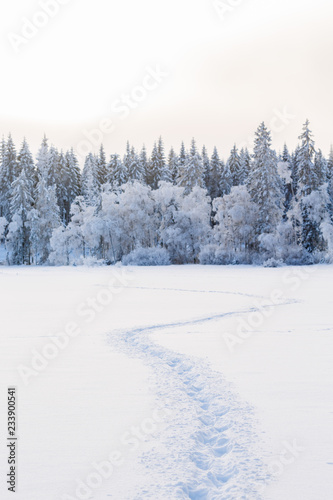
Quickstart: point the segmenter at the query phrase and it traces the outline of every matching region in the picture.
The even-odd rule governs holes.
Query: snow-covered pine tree
[[[309,122],[307,119],[303,127],[303,131],[299,138],[301,140],[301,144],[297,152],[297,158],[296,156],[297,166],[298,189],[300,192],[300,196],[306,196],[319,187],[318,179],[314,167],[315,145],[314,141],[312,137],[312,133],[309,128]]]
[[[12,184],[19,174],[19,170],[15,146],[13,142],[11,134],[10,133],[6,144],[3,139],[1,151],[2,161],[0,172],[0,216],[5,217],[9,222],[11,219],[11,211],[10,207],[11,203]]]
[[[129,176],[130,167],[132,159],[131,156],[131,147],[129,141],[127,141],[126,146],[126,150],[125,154],[123,158],[123,163],[128,176]]]
[[[68,167],[64,153],[61,151],[58,157],[58,161],[57,178],[58,176],[56,191],[58,204],[60,212],[60,217],[63,225],[68,224],[69,220],[70,205],[69,201],[68,192],[68,187],[70,184],[70,178],[69,174]]]
[[[158,184],[161,179],[160,164],[158,149],[156,142],[155,141],[153,148],[151,156],[148,163],[148,170],[147,183],[152,189],[156,189],[158,188]]]
[[[205,144],[202,149],[202,154],[203,170],[203,174],[204,186],[208,193],[209,192],[210,174],[210,162]]]
[[[30,238],[33,256],[33,260],[35,264],[42,264],[46,263],[51,250],[50,241],[53,231],[61,225],[59,207],[57,201],[56,190],[56,186],[47,186],[47,180],[42,176],[37,186],[35,207],[30,214],[30,221],[31,233]]]
[[[165,154],[164,150],[164,146],[162,138],[160,136],[157,145],[155,141],[153,148],[151,156],[148,162],[147,175],[147,184],[153,189],[157,189],[160,181],[172,182],[172,174],[166,164]]]
[[[178,158],[178,176],[176,180],[177,184],[179,181],[180,172],[184,170],[187,159],[187,154],[184,142],[182,142],[181,145],[180,152]]]
[[[220,188],[221,196],[227,195],[230,193],[232,186],[232,182],[233,182],[229,163],[223,164],[225,163],[221,162],[221,173]]]
[[[8,194],[8,185],[5,172],[5,166],[4,168],[5,162],[6,142],[3,135],[2,138],[0,152],[0,218],[5,219],[5,212],[8,216],[10,211],[9,206],[10,202],[7,198]],[[7,209],[8,206],[8,211]]]
[[[45,134],[44,135],[44,136],[36,158],[36,164],[38,179],[39,181],[43,176],[43,178],[48,179],[49,157],[49,151],[48,140]]]
[[[77,158],[72,147],[72,149],[64,154],[62,150],[58,155],[57,168],[56,190],[61,220],[64,225],[67,225],[70,219],[70,207],[75,198],[81,194],[81,174]]]
[[[168,169],[171,174],[172,182],[172,183],[176,185],[179,172],[179,160],[173,148],[171,147],[168,157]]]
[[[241,160],[236,145],[234,145],[230,153],[230,155],[227,161],[228,169],[230,173],[231,186],[236,186],[241,184],[242,182],[242,177]]]
[[[159,163],[160,181],[173,182],[172,173],[169,169],[166,161],[164,144],[161,136],[160,135],[158,142],[157,149],[158,153]]]
[[[298,144],[295,150],[291,153],[290,158],[291,156],[291,174],[293,183],[293,187],[295,194],[297,193],[298,189],[298,157],[300,148]]]
[[[181,167],[180,171],[180,175],[178,184],[183,188],[184,186],[185,194],[189,194],[195,186],[202,188],[204,185],[204,181],[203,177],[204,173],[203,168],[203,163],[201,158],[197,150],[196,143],[192,138],[191,147],[186,159],[185,165]]]
[[[282,183],[277,170],[277,160],[275,152],[271,148],[271,135],[264,123],[261,123],[256,132],[254,149],[252,170],[248,182],[248,188],[252,201],[258,205],[259,209],[259,217],[257,223],[257,232],[258,236],[264,233],[270,233],[274,232],[282,217],[282,208],[283,198]]]
[[[9,134],[6,146],[5,155],[4,161],[9,173],[9,180],[10,178],[14,181],[17,178],[20,173],[18,164],[17,159],[17,155],[15,145],[12,138],[11,134]]]
[[[129,157],[127,158],[128,170],[128,179],[133,181],[137,180],[137,181],[142,183],[144,182],[145,174],[142,164],[139,157],[136,152],[134,147],[132,147],[130,153]]]
[[[278,171],[283,183],[284,199],[283,206],[284,204],[284,219],[286,219],[288,210],[290,209],[293,199],[295,195],[292,176],[292,171],[291,158],[286,144],[284,144],[283,150],[279,157],[278,167]]]
[[[140,152],[139,159],[141,165],[141,169],[144,174],[144,179],[145,183],[147,183],[148,169],[148,160],[147,151],[145,146],[144,143]]]
[[[97,161],[97,174],[99,185],[101,186],[107,182],[107,164],[106,157],[103,144],[101,144]]]
[[[333,177],[333,145],[331,145],[330,150],[329,156],[327,162],[327,180],[330,181]]]
[[[32,188],[31,194],[32,196],[35,188],[37,184],[37,173],[32,155],[29,148],[28,144],[25,138],[23,139],[22,145],[17,158],[18,164],[18,168],[19,172],[25,171],[27,178],[31,184]]]
[[[285,201],[285,205],[284,222],[290,222],[293,234],[292,239],[294,248],[301,247],[302,241],[302,218],[301,207],[298,198],[298,163],[299,145],[296,149],[292,154],[287,153],[287,147],[284,148],[281,159],[286,163],[289,159],[291,181],[289,184],[289,194],[288,191]]]
[[[91,153],[89,153],[86,158],[82,174],[82,194],[85,200],[87,205],[98,206],[99,200],[100,188],[98,178],[98,164],[97,166],[98,159]]]
[[[5,241],[5,237],[8,224],[8,222],[4,217],[0,217],[0,244],[3,244]]]
[[[4,136],[4,134],[2,137],[0,149],[0,166],[2,166],[4,161],[6,149],[6,142]]]
[[[240,152],[240,159],[241,169],[240,180],[240,184],[246,184],[251,170],[251,156],[247,148],[242,148]]]
[[[327,163],[327,174],[328,192],[330,200],[329,206],[330,210],[330,215],[333,221],[333,146],[331,146],[330,151],[330,152]]]
[[[116,188],[124,184],[128,181],[128,174],[125,165],[118,154],[112,154],[107,168],[108,170],[108,176],[107,181],[115,188]]]
[[[301,143],[296,158],[297,163],[298,185],[297,197],[302,218],[302,244],[307,252],[312,253],[317,250],[322,250],[322,246],[323,239],[320,226],[321,222],[316,215],[318,204],[318,196],[323,196],[324,191],[320,188],[327,178],[326,163],[321,153],[317,153],[315,149],[315,143],[313,139],[312,133],[309,128],[309,121],[306,120],[300,137]],[[325,210],[329,211],[329,204],[323,201],[322,206],[326,206]],[[309,196],[314,192],[318,192],[313,197]]]
[[[291,168],[291,156],[290,154],[287,146],[286,143],[285,143],[281,154],[279,158],[280,161],[284,163],[289,164],[289,168]]]
[[[210,169],[208,183],[207,187],[208,193],[212,200],[216,198],[221,196],[221,181],[222,169],[221,171],[222,164],[216,147],[214,147],[213,153],[211,157],[210,164]]]
[[[66,167],[68,174],[69,181],[68,192],[68,202],[70,207],[73,202],[75,198],[81,194],[81,173],[78,160],[73,148],[66,152],[65,158],[66,162]]]
[[[59,180],[58,177],[58,170],[59,154],[56,148],[52,145],[51,146],[48,155],[48,162],[46,171],[46,175],[47,185],[50,186],[55,186],[57,185]]]
[[[315,153],[314,164],[314,168],[315,174],[317,181],[317,189],[322,186],[326,181],[327,183],[328,175],[328,168],[327,161],[324,157],[322,152],[320,149]]]
[[[324,237],[323,230],[323,223],[326,227],[326,231],[330,225],[330,232],[332,232],[332,222],[330,214],[330,206],[331,202],[327,190],[327,184],[323,184],[318,190],[313,190],[310,194],[303,197],[301,203],[303,224],[302,229],[302,242],[305,249],[310,254],[316,251],[323,252],[327,250],[327,242]]]
[[[7,239],[7,247],[10,251],[11,258],[10,259],[11,263],[16,265],[25,264],[30,264],[30,244],[29,215],[34,201],[33,198],[33,188],[32,179],[28,177],[25,168],[23,168],[19,176],[14,181],[12,185],[11,205],[12,221],[9,225]]]

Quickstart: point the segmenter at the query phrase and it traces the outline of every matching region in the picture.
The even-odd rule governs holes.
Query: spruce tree
[[[168,169],[171,175],[171,182],[176,185],[178,177],[179,173],[179,160],[173,148],[171,148],[168,157]]]
[[[303,131],[300,137],[301,143],[297,155],[298,192],[297,195],[302,217],[302,245],[310,254],[321,246],[322,236],[321,234],[320,223],[314,213],[317,209],[317,204],[313,204],[310,195],[319,190],[321,185],[326,181],[326,163],[323,158],[321,153],[316,153],[315,147],[315,143],[313,139],[312,133],[309,128],[309,122],[307,119],[303,127]],[[323,196],[323,190],[319,191]]]
[[[145,145],[143,145],[139,156],[139,160],[141,165],[141,169],[144,175],[144,179],[147,184],[148,168],[148,162],[147,151]]]
[[[5,160],[6,142],[3,135],[2,139],[0,151],[0,217],[5,217],[6,208],[6,204],[7,188],[8,188],[6,178],[4,165],[5,163],[4,158]],[[9,209],[8,212],[9,214]]]
[[[21,173],[19,176],[13,183],[12,187],[11,206],[11,210],[13,214],[17,214],[21,215],[23,213],[26,215],[31,208],[34,202],[32,194],[32,187],[31,180],[27,177],[25,169]]]
[[[303,131],[300,137],[301,143],[300,147],[297,152],[297,171],[298,187],[301,195],[307,195],[319,187],[317,176],[314,167],[315,145],[309,126],[309,122],[307,119],[303,127]]]
[[[46,177],[47,185],[50,186],[56,186],[58,182],[58,170],[59,154],[57,150],[54,146],[51,146],[49,150],[48,157],[46,173]]]
[[[181,145],[180,152],[178,158],[178,175],[177,182],[178,184],[180,173],[180,172],[184,170],[187,159],[187,154],[184,142],[182,142]]]
[[[328,192],[330,199],[329,207],[330,209],[330,214],[332,221],[333,219],[333,146],[331,146],[330,151],[329,157],[327,163],[327,176],[328,188]]]
[[[214,147],[213,153],[211,157],[210,163],[210,167],[209,176],[207,183],[208,183],[207,187],[208,193],[212,200],[216,198],[221,196],[221,186],[222,164],[216,147]]]
[[[4,136],[2,136],[1,144],[0,149],[0,164],[1,168],[4,162],[5,155],[6,149],[6,142]]]
[[[70,219],[70,208],[75,198],[81,194],[81,174],[77,158],[72,147],[72,149],[64,154],[62,151],[58,156],[58,162],[57,175],[56,190],[61,219],[63,224],[67,225]]]
[[[164,144],[162,138],[163,137],[159,137],[157,149],[158,153],[159,165],[159,176],[161,181],[172,182],[172,173],[169,169],[166,161]]]
[[[291,158],[288,149],[285,143],[283,150],[279,157],[279,162],[278,166],[280,170],[280,176],[282,179],[283,188],[284,196],[284,220],[288,219],[287,218],[287,213],[291,207],[295,193],[293,184],[292,173],[292,165]]]
[[[327,163],[327,180],[330,181],[333,177],[333,147],[331,144],[330,151],[330,152]]]
[[[107,167],[108,171],[108,175],[107,180],[114,188],[121,186],[128,181],[128,174],[125,166],[118,154],[113,154]]]
[[[103,144],[101,144],[98,157],[97,164],[97,173],[99,185],[101,186],[107,182],[107,164],[106,157]]]
[[[69,204],[70,205],[72,204],[75,198],[81,194],[81,173],[78,160],[73,148],[67,152],[65,156],[66,162],[66,167],[68,172],[69,180],[68,196]]]
[[[298,189],[298,157],[300,148],[301,147],[297,146],[294,152],[291,153],[291,173],[293,184],[293,188],[295,193],[297,193]]]
[[[230,172],[231,186],[236,186],[241,184],[243,179],[242,178],[241,160],[236,146],[235,144],[230,153],[230,155],[227,161],[228,169]]]
[[[48,139],[47,140],[45,133],[43,139],[36,158],[37,160],[36,164],[38,179],[39,180],[42,178],[48,179],[49,158],[49,154]]]
[[[20,172],[25,171],[26,176],[29,181],[31,185],[31,197],[37,184],[37,173],[32,155],[29,148],[28,144],[24,138],[22,145],[17,158],[18,162],[18,168]]]
[[[33,190],[32,179],[28,177],[25,168],[23,168],[19,176],[14,181],[12,185],[11,206],[11,212],[13,217],[13,221],[9,226],[9,236],[8,236],[12,253],[12,263],[17,264],[30,264],[30,235],[28,219],[34,201],[32,196]]]
[[[251,170],[251,156],[247,148],[242,148],[240,152],[240,160],[241,168],[240,179],[240,183],[241,185],[246,184]]]
[[[10,183],[11,183],[17,178],[20,173],[17,158],[16,150],[11,134],[9,134],[6,146],[4,158],[4,162],[8,171],[8,178]]]
[[[221,173],[220,188],[221,196],[228,195],[230,192],[233,185],[232,182],[233,182],[232,175],[230,169],[230,165],[228,161],[224,166],[223,162],[221,162]]]
[[[317,189],[322,186],[326,181],[327,183],[328,175],[328,165],[326,160],[323,155],[322,151],[320,149],[315,153],[314,164],[314,170],[316,178],[317,187],[315,188]]]
[[[129,176],[130,169],[132,160],[131,153],[131,147],[129,141],[127,141],[126,146],[126,152],[123,158],[123,163],[128,176]]]
[[[255,135],[255,140],[252,170],[248,182],[248,188],[252,201],[256,203],[259,209],[259,217],[257,223],[257,229],[258,235],[265,233],[269,233],[274,232],[282,216],[282,204],[283,198],[282,187],[282,183],[277,170],[277,160],[275,152],[271,148],[271,135],[263,122],[258,128]]]
[[[19,174],[19,169],[15,146],[10,133],[6,144],[3,139],[1,150],[2,162],[0,172],[0,216],[5,217],[9,222],[11,219],[11,206],[12,184]]]
[[[203,172],[204,187],[206,188],[207,192],[209,192],[210,174],[210,161],[208,155],[207,150],[205,146],[203,146],[202,151]]]
[[[134,181],[136,180],[140,182],[143,182],[145,178],[145,172],[142,164],[139,157],[136,152],[134,147],[132,147],[130,153],[130,154],[127,159],[128,171],[128,179]]]
[[[47,180],[42,176],[37,186],[35,207],[31,212],[31,218],[30,222],[31,232],[30,240],[33,251],[34,264],[42,264],[46,263],[51,250],[50,243],[53,231],[60,226],[61,222],[60,218],[59,207],[57,202],[56,187],[47,185]]]
[[[56,190],[58,204],[60,212],[60,216],[61,220],[64,225],[68,224],[70,217],[70,201],[68,195],[68,188],[70,184],[70,177],[66,160],[64,153],[61,151],[58,157],[58,178]]]
[[[289,167],[291,167],[291,156],[289,153],[288,147],[285,143],[283,149],[281,156],[280,154],[280,161],[284,163],[289,164]]]
[[[158,184],[161,179],[160,164],[160,159],[158,149],[156,142],[155,141],[153,148],[151,156],[148,163],[148,174],[147,178],[148,184],[152,189],[156,189],[158,188]]]
[[[98,177],[98,159],[91,153],[89,153],[86,158],[82,174],[82,194],[85,200],[88,205],[98,205],[98,202],[100,189]]]
[[[195,186],[204,187],[204,178],[203,163],[201,158],[197,150],[196,143],[194,139],[192,139],[190,151],[187,157],[185,164],[180,171],[180,175],[178,184],[183,188],[184,186],[185,194],[189,194]]]
[[[331,210],[330,204],[331,204],[327,190],[327,186],[325,183],[317,190],[312,191],[309,195],[304,196],[301,201],[302,217],[302,244],[306,251],[311,254],[316,251],[322,252],[326,250],[327,244],[323,235],[323,230],[322,223],[332,225],[330,214]]]

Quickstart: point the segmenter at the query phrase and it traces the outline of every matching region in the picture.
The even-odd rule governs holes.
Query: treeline
[[[11,137],[2,140],[0,155],[0,234],[3,263],[14,265],[47,264],[65,265],[91,262],[112,263],[122,260],[128,263],[188,263],[221,264],[234,263],[297,264],[330,261],[333,250],[333,148],[327,159],[316,147],[307,120],[301,133],[299,146],[290,153],[286,145],[279,155],[272,147],[270,133],[263,122],[255,133],[253,153],[244,148],[240,151],[234,145],[226,162],[221,159],[216,146],[210,157],[205,147],[199,152],[193,139],[188,151],[183,143],[178,153],[172,148],[167,157],[161,137],[149,156],[144,146],[139,152],[128,143],[124,157],[113,153],[108,161],[102,145],[98,155],[88,154],[81,172],[74,150],[60,152],[44,138],[35,160],[25,139],[18,153]]]

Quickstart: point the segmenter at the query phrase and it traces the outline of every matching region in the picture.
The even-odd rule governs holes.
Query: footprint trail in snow
[[[176,500],[181,499],[204,500],[260,500],[262,492],[269,478],[263,462],[259,458],[260,454],[257,436],[254,429],[254,419],[251,407],[234,394],[221,374],[213,371],[205,361],[177,353],[154,343],[148,334],[163,328],[173,328],[184,324],[175,324],[151,326],[126,332],[121,331],[110,333],[109,340],[118,350],[131,357],[139,358],[153,370],[155,390],[160,405],[169,410],[164,427],[154,437],[154,444],[149,451],[142,454],[141,465],[145,472],[141,474],[135,493],[132,493],[131,500],[158,499]],[[210,317],[185,323],[186,324],[209,321],[214,318]]]

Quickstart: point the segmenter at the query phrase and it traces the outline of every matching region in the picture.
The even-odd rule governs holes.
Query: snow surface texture
[[[165,324],[134,330],[130,332],[119,331],[115,339],[112,334],[111,342],[125,354],[141,359],[154,370],[157,388],[156,393],[161,401],[168,401],[169,425],[157,437],[160,448],[151,450],[142,457],[142,461],[148,472],[140,477],[148,479],[148,483],[140,487],[140,491],[130,497],[137,500],[142,498],[163,499],[221,500],[244,499],[261,499],[260,491],[263,487],[264,468],[260,458],[254,455],[255,443],[258,438],[252,424],[252,413],[251,408],[234,395],[221,375],[213,371],[206,362],[183,356],[159,346],[150,340],[147,333],[180,325]],[[184,323],[186,324],[208,322],[211,317]]]
[[[17,500],[71,500],[79,498],[90,500],[188,499],[255,500],[328,500],[333,497],[333,435],[333,374],[332,297],[333,266],[269,269],[239,266],[170,266],[149,268],[1,268],[0,273],[0,312],[1,316],[0,359],[1,370],[0,441],[5,444],[6,418],[5,394],[8,384],[18,386],[19,459]],[[25,385],[17,370],[20,364],[30,365],[32,349],[42,352],[46,343],[52,342],[70,320],[77,322],[81,331],[59,355]],[[109,478],[83,496],[77,496],[78,484],[86,483],[96,464],[106,460],[112,451],[120,451],[123,460]],[[89,323],[87,315],[79,315],[77,308],[105,289],[113,278],[113,301],[99,311]],[[0,446],[0,499],[11,499],[4,480],[7,470],[5,446]],[[240,338],[239,327],[250,324],[255,314],[259,321]],[[127,272],[124,280],[116,278],[114,272]],[[273,290],[282,292],[272,306]],[[152,422],[157,408],[162,418]],[[134,437],[134,428],[141,430],[141,437]]]

